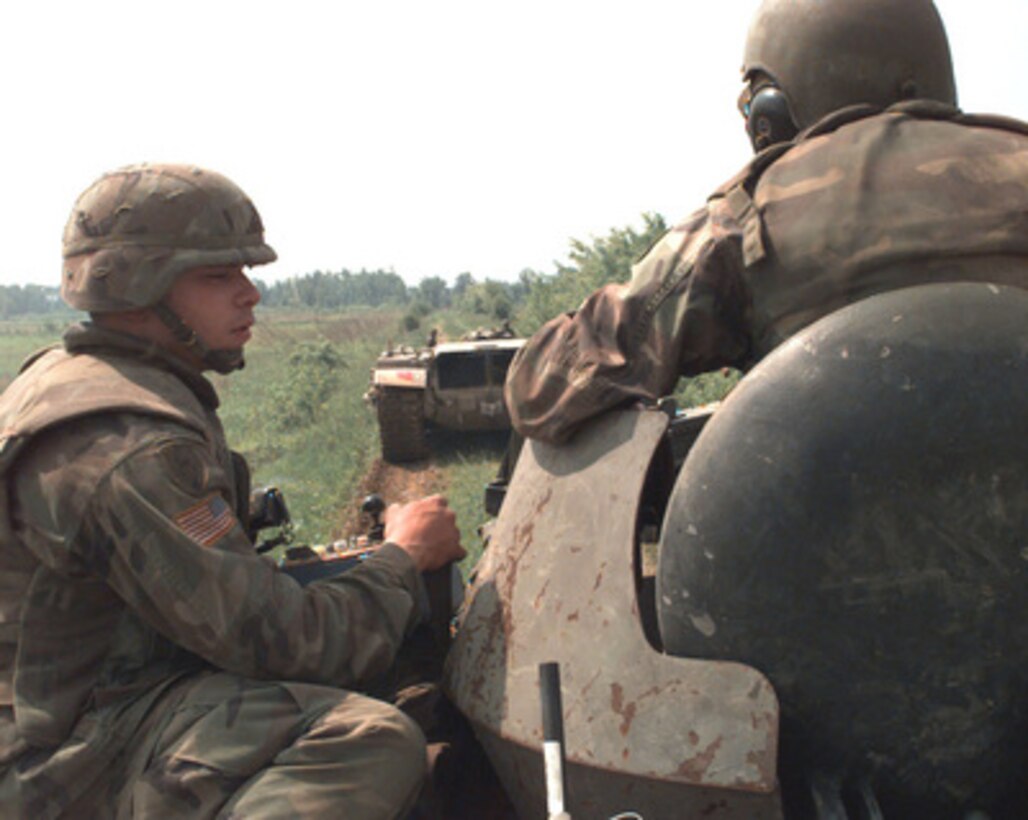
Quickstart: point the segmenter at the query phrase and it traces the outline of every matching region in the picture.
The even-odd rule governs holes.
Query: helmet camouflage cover
[[[254,204],[238,186],[218,173],[186,165],[144,164],[126,167],[102,176],[78,198],[65,228],[63,238],[64,269],[60,295],[71,307],[92,312],[108,312],[152,306],[160,301],[180,274],[196,268],[225,265],[251,266],[275,261],[276,252],[264,242],[263,225]]]
[[[914,96],[956,105],[956,92],[951,57],[944,26],[932,0],[764,0],[757,12],[749,30],[744,56],[743,75],[748,82],[757,71],[769,76],[788,97],[795,124],[802,130],[838,108],[861,103],[884,107]]]

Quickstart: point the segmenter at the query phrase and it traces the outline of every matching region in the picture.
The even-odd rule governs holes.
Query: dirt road
[[[424,461],[401,465],[391,464],[379,458],[374,460],[360,484],[358,497],[362,499],[372,493],[378,494],[388,503],[404,503],[432,494],[445,492],[446,480],[442,471],[432,463]],[[340,525],[345,538],[366,532],[368,524],[359,512],[359,502],[349,506]]]

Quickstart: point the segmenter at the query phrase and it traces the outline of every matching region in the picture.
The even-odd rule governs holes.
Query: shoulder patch
[[[220,495],[215,493],[174,516],[175,525],[191,539],[205,547],[210,547],[230,531],[236,525],[237,520],[229,505]]]

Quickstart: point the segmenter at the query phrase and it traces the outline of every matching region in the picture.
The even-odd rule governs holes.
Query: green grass
[[[211,376],[222,402],[219,412],[231,447],[245,454],[251,466],[254,486],[273,485],[283,490],[293,519],[295,543],[322,543],[340,537],[349,512],[360,500],[361,480],[381,451],[375,414],[363,401],[372,365],[381,351],[390,344],[421,345],[430,327],[439,327],[450,339],[486,323],[481,316],[447,311],[427,315],[418,330],[405,332],[401,329],[402,309],[358,310],[327,314],[310,312],[260,311],[253,341],[247,346],[247,367],[229,376]],[[484,509],[484,486],[495,477],[507,441],[504,434],[471,435],[441,432],[434,436],[434,463],[441,476],[442,491],[457,514],[463,543],[469,554],[462,566],[470,568],[483,550],[479,529],[487,519]],[[66,325],[78,317],[0,321],[0,388],[11,382],[25,357],[39,348],[58,342]]]
[[[39,349],[59,342],[66,326],[72,320],[41,319],[0,320],[0,391],[13,380],[26,357]]]
[[[247,367],[229,376],[212,376],[222,402],[220,414],[230,445],[244,454],[250,463],[254,485],[277,485],[284,493],[293,519],[296,543],[318,543],[336,539],[348,511],[360,501],[360,481],[381,450],[375,414],[362,400],[376,356],[390,343],[420,345],[429,327],[440,325],[452,339],[478,324],[481,317],[432,314],[416,332],[401,330],[402,309],[386,310],[354,310],[330,314],[278,311],[260,311],[253,341],[247,348]],[[441,434],[435,462],[442,476],[443,489],[457,513],[464,544],[474,558],[482,551],[477,531],[486,518],[483,506],[485,484],[494,477],[502,451],[502,438],[468,436]],[[65,327],[78,316],[0,321],[0,390],[13,379],[25,358],[39,348],[59,342]]]
[[[271,484],[283,489],[294,521],[296,543],[324,542],[338,537],[352,507],[360,502],[360,481],[381,450],[375,414],[361,401],[374,360],[387,344],[421,344],[425,326],[444,325],[452,338],[475,326],[472,318],[433,313],[419,330],[406,333],[400,330],[401,313],[368,311],[316,316],[270,312],[262,314],[255,338],[247,350],[247,368],[217,382],[223,399],[222,418],[231,444],[249,458],[256,485]],[[471,567],[483,549],[478,529],[487,519],[484,510],[484,486],[494,477],[506,443],[506,435],[472,435],[441,432],[434,436],[433,462],[442,476],[442,491],[457,514],[463,543],[469,554],[462,566]],[[289,358],[301,351],[326,342],[333,346],[343,364],[334,368],[300,368]],[[295,420],[289,397],[308,392],[309,381],[332,382],[329,392],[309,391],[323,397],[307,422]]]
[[[706,373],[690,378],[680,378],[673,395],[680,409],[691,408],[723,400],[742,377],[742,373],[737,370],[727,368],[722,370]]]
[[[465,574],[477,561],[483,549],[480,527],[488,520],[484,507],[485,486],[495,477],[506,446],[507,434],[497,433],[468,434],[440,432],[434,444],[434,460],[444,475],[449,506],[455,511],[462,536],[462,544],[469,554],[461,564]]]
[[[249,458],[255,486],[274,485],[283,490],[293,518],[296,543],[320,543],[338,538],[352,508],[360,502],[361,480],[381,451],[375,414],[362,400],[374,360],[388,344],[421,345],[430,327],[438,327],[450,339],[485,322],[481,316],[448,310],[425,316],[419,329],[405,333],[401,328],[402,310],[353,310],[335,313],[260,311],[253,341],[247,348],[247,368],[230,376],[212,378],[222,399],[221,416],[230,444]],[[506,435],[472,435],[441,432],[434,437],[434,463],[441,476],[442,491],[457,514],[463,542],[469,553],[463,567],[472,567],[483,549],[479,529],[486,521],[483,490],[495,476],[506,444]],[[57,342],[69,319],[62,317],[0,322],[0,387],[12,380],[24,358],[40,347]],[[738,380],[738,373],[716,373],[681,382],[676,397],[682,407],[717,400]]]
[[[248,458],[256,485],[275,485],[285,493],[298,543],[323,542],[340,536],[336,528],[342,509],[354,503],[359,481],[379,450],[375,420],[361,399],[367,388],[370,368],[399,320],[396,312],[357,311],[328,315],[262,313],[252,345],[247,348],[247,366],[243,371],[216,380],[223,403],[221,415],[230,444]]]

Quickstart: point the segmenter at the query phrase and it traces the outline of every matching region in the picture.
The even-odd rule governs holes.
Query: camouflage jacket
[[[388,543],[371,559],[341,577],[302,587],[256,554],[235,511],[241,507],[232,461],[216,412],[218,402],[213,387],[202,376],[136,339],[87,325],[70,329],[63,347],[39,355],[0,397],[0,473],[5,491],[0,498],[0,766],[19,758],[26,775],[55,788],[97,775],[121,742],[95,714],[133,708],[143,717],[147,703],[183,674],[212,666],[246,676],[351,686],[384,672],[418,613],[419,580],[414,564],[402,550]]]
[[[566,440],[588,417],[634,400],[652,400],[672,392],[676,379],[724,366],[749,367],[799,329],[834,310],[877,292],[934,281],[976,280],[1028,287],[1028,125],[1006,118],[965,115],[946,105],[916,100],[881,111],[860,105],[830,115],[791,143],[771,147],[757,155],[743,171],[719,189],[700,210],[670,231],[634,268],[629,283],[603,286],[578,309],[546,323],[517,354],[508,374],[505,394],[515,428],[524,435],[554,442]]]

